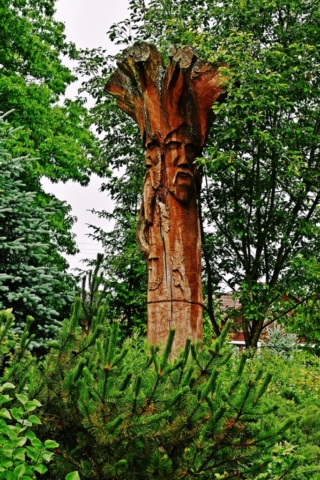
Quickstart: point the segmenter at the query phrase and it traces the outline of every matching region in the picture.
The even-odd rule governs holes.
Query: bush
[[[282,461],[291,465],[284,478],[288,480],[305,479],[320,480],[320,395],[320,359],[308,352],[291,349],[291,357],[279,355],[266,351],[261,359],[255,359],[255,362],[272,364],[273,380],[270,384],[266,393],[269,399],[278,403],[277,418],[284,418],[288,416],[288,411],[293,416],[294,420],[283,434],[282,440],[284,446],[289,445],[294,450],[284,455],[278,453],[277,458],[278,465]]]
[[[122,345],[118,344],[118,324],[108,325],[102,308],[94,318],[90,330],[79,327],[80,301],[75,304],[71,319],[65,323],[44,364],[32,389],[44,404],[40,435],[53,437],[59,444],[59,453],[53,461],[51,470],[44,478],[58,480],[75,466],[83,479],[142,479],[241,478],[254,479],[262,472],[266,471],[275,454],[274,450],[292,421],[288,416],[275,422],[276,417],[267,413],[277,409],[277,401],[263,398],[272,378],[269,369],[262,366],[252,369],[253,362],[243,355],[237,360],[232,357],[232,350],[224,344],[227,328],[219,339],[208,347],[188,343],[177,359],[171,359],[170,354],[174,333],[173,331],[164,350],[148,345],[139,337],[128,339]]]
[[[28,332],[32,319],[28,319],[25,329],[21,338],[12,333],[13,317],[11,310],[0,312],[0,362],[2,373],[0,380],[0,480],[31,480],[31,475],[44,473],[49,469],[45,466],[51,459],[53,455],[52,449],[56,449],[58,445],[55,441],[47,440],[43,443],[38,439],[31,427],[41,424],[40,420],[33,412],[42,405],[37,399],[30,400],[27,393],[27,387],[22,380],[19,385],[23,393],[11,393],[18,389],[9,380],[16,378],[17,366],[30,367],[32,360],[27,348],[32,338],[28,338]],[[11,395],[7,393],[9,390]]]
[[[28,384],[32,376],[34,361],[28,348],[34,336],[29,334],[29,329],[33,319],[28,317],[24,331],[21,338],[11,330],[14,325],[14,317],[11,310],[0,311],[0,439],[0,480],[31,480],[48,471],[47,465],[51,460],[59,444],[51,439],[42,441],[38,438],[33,430],[37,425],[41,425],[41,420],[33,413],[37,408],[41,407],[41,403],[35,398],[30,399]],[[80,480],[78,473],[74,471],[66,475],[66,480]],[[16,385],[10,381],[15,381]],[[6,392],[10,391],[11,395]]]

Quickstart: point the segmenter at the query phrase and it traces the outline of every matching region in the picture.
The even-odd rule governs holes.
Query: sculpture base
[[[170,330],[175,329],[175,336],[172,351],[172,356],[176,356],[180,350],[184,349],[186,341],[189,338],[194,343],[202,339],[202,323],[203,309],[202,305],[181,300],[159,300],[156,302],[148,303],[148,322],[147,335],[148,341],[152,344],[159,344],[165,345],[167,341]]]

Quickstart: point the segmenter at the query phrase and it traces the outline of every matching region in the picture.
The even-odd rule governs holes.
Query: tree
[[[136,336],[119,345],[118,322],[111,326],[106,322],[105,309],[101,309],[93,320],[90,331],[84,330],[79,323],[82,303],[78,300],[75,304],[72,316],[64,325],[51,351],[30,388],[32,394],[42,399],[43,413],[40,437],[48,435],[59,443],[59,455],[55,458],[53,468],[46,478],[60,478],[75,465],[83,479],[146,479],[162,478],[185,479],[240,478],[253,479],[269,469],[275,443],[291,423],[291,418],[267,416],[267,412],[274,411],[274,402],[263,398],[272,377],[269,372],[247,366],[245,354],[233,363],[230,347],[223,347],[227,328],[218,340],[209,346],[194,345],[187,341],[186,346],[175,361],[169,360],[175,332],[171,331],[165,350],[160,355],[158,347],[148,346]],[[279,473],[289,472],[296,464],[292,460],[283,467],[277,463]]]
[[[0,7],[0,112],[11,111],[9,119],[13,127],[24,126],[22,130],[16,132],[15,136],[8,139],[8,147],[14,158],[27,155],[37,160],[29,163],[25,170],[23,181],[28,185],[29,190],[36,191],[39,205],[44,206],[51,202],[52,196],[45,194],[41,187],[40,180],[43,175],[54,181],[74,180],[84,185],[88,182],[93,160],[98,154],[98,145],[93,134],[89,129],[87,111],[81,99],[68,100],[58,103],[66,88],[76,78],[62,62],[63,55],[76,60],[77,52],[75,45],[66,41],[63,24],[54,19],[56,0],[3,0]],[[74,219],[67,215],[67,210],[61,205],[61,214],[58,209],[51,219],[52,239],[60,245],[60,249],[72,254],[75,250],[74,238],[70,231]]]
[[[61,203],[53,200],[47,205],[40,207],[36,197],[36,192],[29,191],[21,179],[25,176],[26,167],[33,162],[24,158],[12,158],[6,147],[7,139],[14,136],[16,131],[5,122],[3,116],[0,119],[0,270],[0,309],[13,308],[17,323],[21,325],[29,314],[36,320],[32,328],[38,340],[52,337],[57,331],[62,322],[58,317],[70,304],[73,298],[72,294],[73,282],[70,276],[66,274],[59,261],[58,248],[54,246],[50,229],[50,220],[61,207]],[[68,207],[64,207],[64,212],[67,213]]]
[[[138,38],[155,43],[165,55],[170,44],[183,45],[187,44],[198,49],[205,60],[225,62],[227,101],[214,107],[216,118],[205,156],[199,163],[203,166],[206,182],[202,198],[202,214],[204,223],[210,227],[203,245],[209,292],[213,290],[217,293],[225,284],[239,297],[242,305],[241,320],[247,346],[256,346],[262,330],[290,310],[317,293],[319,282],[319,211],[320,197],[318,189],[319,175],[319,62],[318,35],[320,16],[318,2],[307,0],[290,2],[286,0],[272,1],[240,1],[224,2],[155,0],[146,5],[143,0],[133,0],[131,4],[130,19],[112,27],[110,36],[119,43],[129,44]],[[216,334],[219,329],[212,311],[210,316]]]

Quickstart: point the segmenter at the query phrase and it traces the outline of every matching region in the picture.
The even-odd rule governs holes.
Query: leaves
[[[37,399],[29,399],[28,390],[24,388],[23,393],[17,393],[13,396],[0,394],[8,408],[0,408],[0,479],[4,480],[21,478],[23,480],[31,479],[36,472],[43,474],[48,470],[44,463],[50,462],[53,455],[50,449],[57,448],[58,444],[54,441],[50,440],[45,441],[45,446],[31,429],[33,425],[38,425],[42,423],[38,416],[29,413],[42,405]],[[30,361],[30,354],[25,347],[30,321],[28,321],[21,338],[10,330],[13,320],[12,310],[0,311],[0,364],[3,368],[0,380],[0,391],[14,390],[21,391],[22,386],[19,381],[17,386],[6,380],[19,379],[17,368],[24,372],[27,367],[29,378],[32,374],[32,361]],[[4,368],[2,357],[7,354],[7,346],[9,338],[13,338],[11,346],[14,352]]]
[[[66,322],[52,352],[48,357],[40,376],[43,387],[41,398],[47,416],[51,418],[50,426],[45,424],[41,427],[44,435],[48,429],[56,434],[60,441],[60,468],[71,469],[70,459],[78,466],[80,476],[101,479],[104,475],[111,478],[178,478],[181,471],[189,470],[191,479],[199,476],[205,467],[211,472],[221,473],[225,469],[252,478],[257,471],[252,462],[259,459],[272,442],[278,439],[278,429],[283,431],[283,422],[273,418],[264,423],[246,420],[250,418],[261,418],[275,403],[263,399],[272,376],[252,367],[243,355],[238,361],[224,344],[220,339],[208,348],[187,344],[186,349],[178,359],[170,360],[170,341],[164,350],[147,346],[143,340],[137,337],[119,342],[119,325],[117,321],[111,326],[102,321],[103,315],[99,314],[101,322],[92,323],[90,331],[81,326],[81,309],[76,305],[71,319]],[[246,463],[237,462],[239,448],[245,454]],[[100,332],[97,341],[90,342],[95,336],[95,329]],[[63,398],[55,394],[63,388]],[[264,437],[269,439],[268,447],[264,441]],[[54,465],[52,475],[57,475]],[[259,473],[265,468],[259,466]]]
[[[208,311],[215,333],[219,335],[219,326],[215,319],[216,312],[211,297],[227,290],[237,294],[242,306],[241,318],[233,311],[235,329],[241,324],[247,346],[256,346],[263,329],[276,319],[290,323],[286,312],[298,307],[299,299],[318,297],[319,275],[319,162],[319,97],[320,61],[317,32],[320,27],[318,3],[307,0],[275,3],[271,0],[247,1],[166,1],[154,0],[148,3],[133,0],[130,4],[129,19],[111,27],[110,37],[117,42],[127,44],[136,39],[155,43],[164,55],[168,55],[171,45],[192,45],[203,58],[212,62],[222,62],[229,67],[221,67],[226,91],[226,102],[214,104],[215,121],[207,142],[208,149],[198,161],[203,169],[205,181],[201,192],[203,233],[203,252],[206,272],[205,287],[208,297]],[[139,154],[136,146],[137,155],[126,151],[126,161],[129,166]],[[122,136],[130,131],[130,121],[122,123]],[[99,125],[108,133],[108,124],[100,121]],[[298,330],[303,336],[303,321],[299,322]],[[86,84],[91,88],[96,87],[93,79]],[[129,30],[135,38],[129,40]],[[310,333],[310,328],[306,325],[305,331]],[[107,187],[112,190],[112,180]]]
[[[45,448],[52,449],[58,448],[59,444],[56,442],[52,440],[46,440],[44,443]]]
[[[69,473],[65,478],[65,480],[81,480],[79,475],[77,471],[76,471]]]
[[[22,394],[16,394],[16,398],[23,404],[24,407],[26,405],[28,401],[28,397],[26,395]]]
[[[31,416],[27,417],[27,420],[33,424],[37,424],[38,425],[42,423],[40,419],[35,415],[29,415]]]

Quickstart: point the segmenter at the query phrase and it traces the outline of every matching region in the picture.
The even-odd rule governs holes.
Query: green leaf
[[[14,389],[15,387],[15,385],[9,382],[4,383],[1,387],[0,390],[1,391],[2,391],[6,389]]]
[[[24,413],[23,409],[21,407],[19,408],[14,408],[10,409],[11,414],[13,418],[19,422],[21,421]]]
[[[6,409],[4,409],[4,408],[0,410],[0,418],[4,418],[10,420],[12,419],[10,412]]]
[[[54,452],[52,452],[44,451],[43,453],[42,451],[41,458],[43,459],[47,462],[50,462],[53,456],[54,456]]]
[[[37,438],[32,438],[34,439],[31,439],[32,446],[38,448],[43,448],[44,446],[42,442]]]
[[[25,465],[23,464],[21,464],[17,466],[14,470],[14,475],[15,475],[17,479],[21,478],[24,474],[26,470]]]
[[[16,459],[21,460],[23,463],[25,460],[26,448],[17,448],[13,453],[13,458]]]
[[[50,448],[54,448],[54,449],[59,447],[59,444],[56,442],[52,440],[46,440],[44,443],[45,448],[52,449]]]
[[[6,459],[1,459],[1,463],[0,465],[6,469],[8,469],[13,466],[13,464],[12,460]]]
[[[21,446],[25,445],[26,441],[27,443],[27,438],[25,435],[24,437],[20,437],[17,443],[20,447]]]
[[[35,400],[29,401],[27,402],[25,406],[26,410],[29,412],[30,412],[41,406],[41,404],[38,400],[34,399]]]
[[[26,405],[29,400],[27,396],[23,394],[16,394],[16,398],[24,405]]]
[[[33,439],[37,438],[35,433],[33,431],[29,430],[25,433],[25,435],[29,440],[33,440]]]
[[[26,419],[33,424],[40,424],[42,423],[40,419],[35,415],[31,415]]]
[[[16,480],[17,477],[15,476],[14,472],[10,471],[6,471],[5,475],[4,480]]]
[[[47,472],[48,470],[48,469],[45,465],[41,464],[37,464],[34,468],[38,473],[43,474]]]
[[[39,449],[37,448],[28,446],[26,451],[26,455],[32,460],[35,462],[38,458],[39,454]]]
[[[12,400],[12,399],[13,398],[8,395],[2,395],[0,392],[0,404],[8,403],[8,402]]]
[[[81,480],[81,479],[77,471],[76,471],[69,473],[65,478],[65,480]]]

